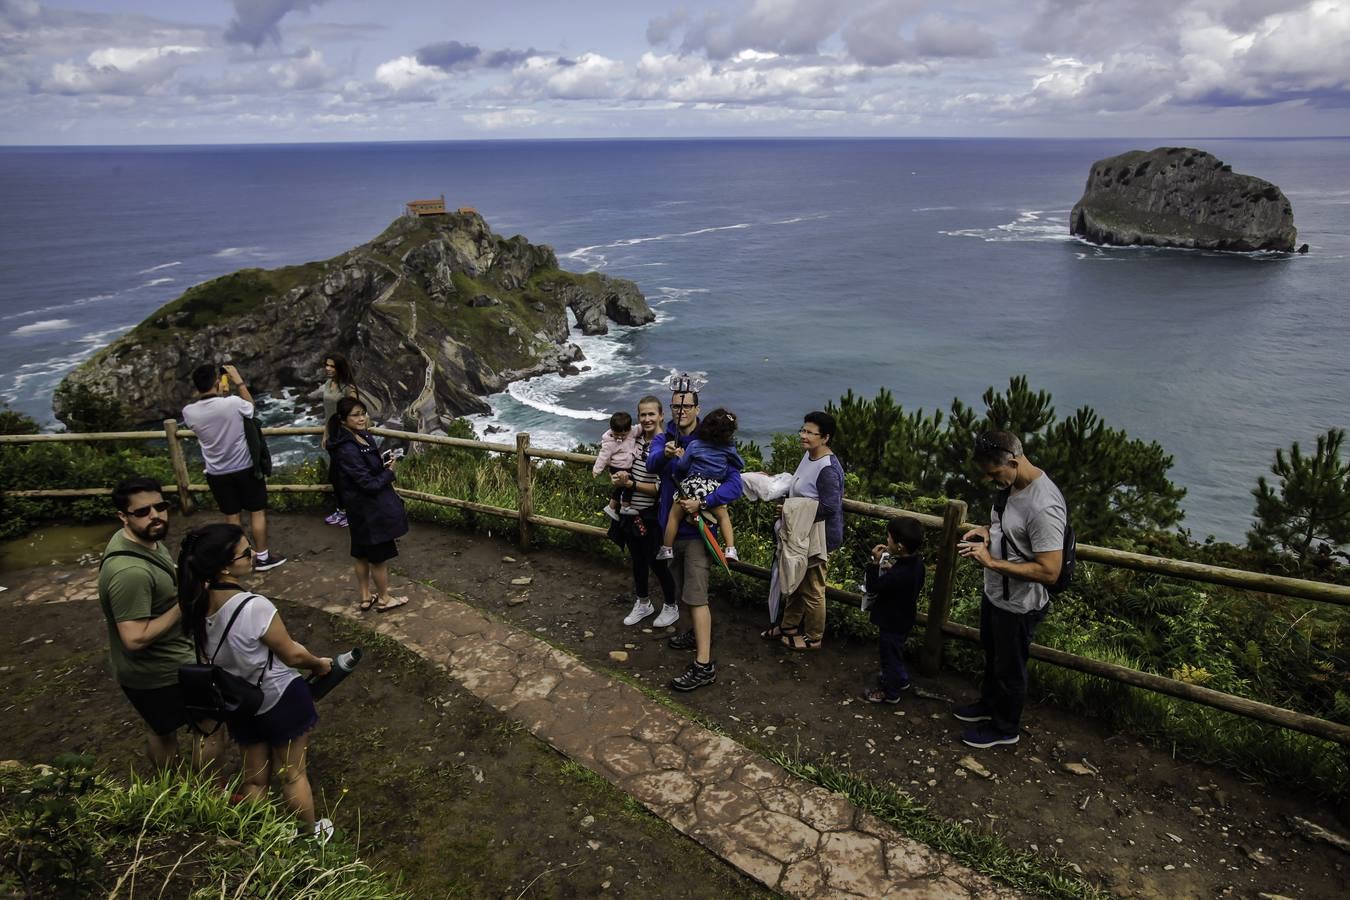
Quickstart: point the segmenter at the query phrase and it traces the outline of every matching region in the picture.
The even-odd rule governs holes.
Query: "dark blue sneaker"
[[[685,672],[671,681],[670,686],[677,690],[685,692],[692,691],[700,687],[713,684],[716,679],[716,667],[713,661],[703,665],[695,661],[690,663]]]
[[[1006,733],[989,723],[983,723],[962,732],[962,742],[967,745],[979,749],[985,749],[1000,745],[1009,745],[1016,744],[1021,736],[1016,732]]]
[[[682,650],[692,650],[696,648],[696,642],[693,629],[684,632],[675,634],[668,638],[667,644],[671,649]]]
[[[977,702],[954,708],[951,713],[958,720],[969,723],[977,723],[990,721],[992,717],[982,702]]]

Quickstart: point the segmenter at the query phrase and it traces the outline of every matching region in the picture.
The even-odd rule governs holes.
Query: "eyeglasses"
[[[675,404],[673,402],[670,406],[671,411],[685,410],[697,408],[695,404]]]
[[[798,430],[799,435],[808,436],[821,436],[821,432],[817,431],[811,431],[804,428]]]
[[[250,546],[245,548],[244,552],[231,558],[231,562],[253,557],[255,553],[254,549]]]
[[[152,510],[156,512],[164,512],[171,508],[171,503],[167,501],[161,501],[156,503],[126,511],[126,515],[133,518],[141,518],[146,517],[150,514]]]

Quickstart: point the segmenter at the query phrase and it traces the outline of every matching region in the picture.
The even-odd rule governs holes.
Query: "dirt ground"
[[[877,671],[875,645],[858,641],[830,643],[817,653],[794,653],[759,640],[764,608],[717,603],[714,597],[716,685],[690,694],[669,693],[741,738],[812,758],[826,758],[872,781],[897,785],[947,819],[994,832],[1015,846],[1072,861],[1090,879],[1122,896],[1193,897],[1279,895],[1316,898],[1342,896],[1350,874],[1350,856],[1328,845],[1309,841],[1293,831],[1287,817],[1298,815],[1345,834],[1328,802],[1280,788],[1247,782],[1228,771],[1179,759],[1046,704],[1030,703],[1017,747],[975,752],[958,742],[961,724],[949,716],[950,701],[974,699],[975,683],[959,675],[915,679],[916,689],[899,706],[874,706],[855,698]],[[537,549],[525,556],[506,540],[421,526],[402,542],[398,572],[465,595],[471,602],[567,647],[593,666],[616,668],[608,652],[627,649],[629,661],[621,670],[661,688],[687,664],[690,655],[666,648],[667,629],[621,625],[632,599],[627,569],[615,562],[576,551]],[[308,523],[300,532],[307,551],[345,550],[342,538]],[[1085,760],[1100,773],[1095,776],[1070,774],[1062,765]],[[970,755],[992,774],[986,780],[958,764]],[[529,588],[513,587],[510,580],[527,574],[534,577]]]
[[[792,653],[758,640],[763,608],[721,602],[714,596],[716,685],[690,694],[670,694],[744,740],[811,759],[824,758],[876,783],[896,785],[947,819],[996,833],[1011,845],[1071,861],[1091,880],[1124,897],[1341,897],[1350,875],[1350,855],[1297,834],[1288,817],[1298,815],[1344,835],[1346,828],[1327,801],[1271,785],[1249,783],[1226,770],[1181,759],[1047,704],[1030,702],[1018,746],[977,752],[961,745],[948,705],[971,697],[975,685],[962,675],[921,678],[900,705],[875,707],[855,698],[877,669],[874,644],[835,640],[816,653]],[[588,868],[546,875],[540,895],[588,894],[606,877],[616,886],[660,883],[664,892],[680,884],[646,861],[651,839],[640,838],[622,800],[596,822],[613,826],[603,837],[579,832],[590,793],[565,795],[569,782],[540,761],[541,749],[512,734],[513,728],[429,673],[411,675],[394,691],[372,676],[338,689],[349,696],[325,718],[315,752],[316,785],[329,792],[344,784],[356,795],[366,824],[362,840],[378,861],[414,877],[456,853],[500,894],[563,861],[585,862]],[[462,595],[470,602],[570,650],[595,668],[620,670],[662,690],[690,656],[665,647],[668,630],[620,624],[631,600],[626,566],[576,550],[538,548],[524,555],[508,540],[416,523],[393,566],[398,573]],[[43,660],[37,680],[0,670],[0,687],[13,705],[0,711],[0,754],[41,758],[72,739],[87,747],[112,740],[119,760],[132,756],[130,710],[101,678],[101,632],[82,615],[73,627],[68,613],[15,617],[0,595],[0,667]],[[323,525],[320,515],[280,515],[274,543],[285,554],[329,559],[348,568],[346,532]],[[85,710],[77,730],[46,705],[53,680],[67,686],[61,708]],[[473,767],[483,770],[486,782],[507,781],[505,800],[485,801]],[[62,652],[40,642],[72,631],[85,635]],[[449,849],[436,843],[446,821],[461,823]],[[442,713],[434,699],[449,695],[470,709]],[[1098,774],[1072,775],[1063,765],[1084,761]],[[429,789],[400,790],[409,777],[440,792],[428,803]],[[971,756],[991,774],[984,778],[959,764]],[[339,755],[333,735],[344,735],[354,764]],[[608,654],[626,649],[630,660],[618,667]],[[500,816],[500,808],[529,811],[529,816]],[[533,577],[528,587],[509,584],[521,576]],[[754,890],[738,880],[730,893]],[[333,628],[316,618],[310,628]],[[464,804],[451,814],[441,804]]]
[[[596,895],[707,898],[772,896],[597,777],[559,755],[465,691],[431,665],[383,637],[317,611],[280,601],[278,605],[291,633],[320,653],[362,645],[368,655],[361,668],[320,704],[321,719],[312,746],[310,773],[318,804],[369,863],[397,878],[414,897],[587,897]],[[138,717],[107,674],[106,631],[96,602],[17,607],[8,591],[0,599],[0,758],[49,763],[61,751],[85,752],[114,775],[140,765],[142,740]]]

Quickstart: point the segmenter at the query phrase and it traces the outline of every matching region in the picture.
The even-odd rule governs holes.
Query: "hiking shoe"
[[[983,723],[971,728],[964,730],[962,734],[962,742],[968,746],[980,749],[985,749],[1000,745],[1009,745],[1016,744],[1019,740],[1019,735],[1016,731],[1009,733],[1004,732],[990,723]]]
[[[674,555],[672,547],[665,546],[661,546],[658,551],[655,557],[656,560],[672,560]]]
[[[724,555],[726,559],[739,561],[739,556],[735,546],[725,547]]]
[[[668,638],[667,644],[671,649],[680,650],[692,650],[696,648],[696,642],[693,629],[684,632],[675,634]]]
[[[635,602],[630,612],[623,620],[623,624],[629,626],[635,625],[641,621],[654,613],[654,608],[649,599],[643,598],[638,598]]]
[[[695,661],[690,663],[684,673],[671,681],[670,686],[677,690],[686,692],[695,690],[700,687],[713,684],[716,679],[716,667],[714,662],[702,664]]]
[[[603,513],[616,522],[620,521],[620,515],[613,507],[607,506],[603,509]]]
[[[951,713],[958,720],[969,723],[977,723],[990,721],[992,717],[982,702],[977,702],[954,708]]]
[[[337,526],[341,520],[345,517],[343,512],[340,510],[335,510],[326,517],[324,521],[329,525]]]
[[[287,558],[279,555],[269,553],[267,560],[260,561],[255,558],[253,567],[255,572],[261,572],[270,570],[278,567],[287,562]]]
[[[652,623],[653,627],[658,628],[664,628],[675,624],[679,619],[679,610],[675,603],[666,603],[663,607],[662,611]]]

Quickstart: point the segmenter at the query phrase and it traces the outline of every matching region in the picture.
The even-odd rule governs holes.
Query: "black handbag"
[[[256,595],[249,595],[236,607],[209,661],[180,665],[178,672],[178,679],[186,709],[192,713],[192,727],[207,737],[214,734],[226,719],[246,718],[256,714],[263,701],[261,682],[272,664],[273,653],[269,650],[266,664],[256,683],[234,674],[213,663],[236,620],[244,608]],[[215,720],[216,726],[210,732],[203,731],[194,724],[201,719]]]

